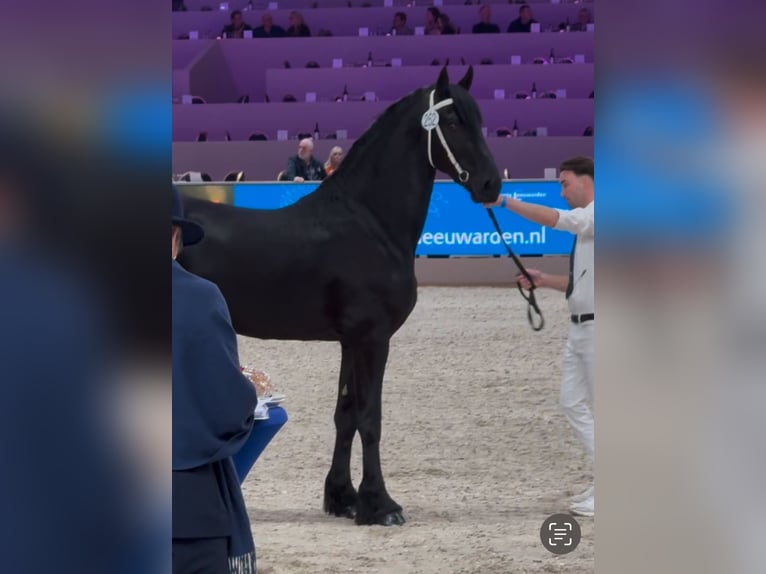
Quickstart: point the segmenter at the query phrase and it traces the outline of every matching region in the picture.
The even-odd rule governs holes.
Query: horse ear
[[[449,83],[449,79],[446,64],[442,69],[436,83],[436,92],[440,94],[446,94],[448,91]]]
[[[469,91],[472,84],[473,76],[473,68],[471,64],[467,70],[465,76],[457,83],[467,91]]]

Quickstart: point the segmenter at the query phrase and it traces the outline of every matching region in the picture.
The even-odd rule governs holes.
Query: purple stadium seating
[[[322,8],[303,10],[302,14],[313,35],[324,29],[331,31],[334,36],[359,36],[359,27],[367,27],[370,35],[384,34],[390,29],[395,11],[401,11],[407,14],[408,25],[413,28],[424,25],[426,6],[392,8],[394,7],[380,7],[360,8],[341,10],[337,8]],[[204,12],[173,12],[172,27],[173,38],[178,38],[194,30],[198,31],[200,38],[216,38],[229,21],[229,12],[217,10]],[[574,3],[540,4],[533,8],[535,19],[539,21],[543,31],[557,27],[568,18],[572,23],[576,21],[578,12],[582,6]],[[442,8],[449,16],[455,26],[461,28],[461,34],[470,34],[472,26],[479,21],[477,5],[455,5]],[[492,7],[494,21],[504,33],[509,22],[518,17],[518,4],[498,4]],[[272,15],[275,24],[287,27],[290,8],[269,11]],[[259,25],[263,11],[243,12],[244,21],[254,27]],[[278,39],[281,43],[285,39]]]
[[[593,11],[592,3],[533,3],[534,16],[542,22],[542,33],[474,35],[469,30],[478,19],[478,7],[458,0],[445,0],[443,9],[464,32],[453,36],[384,36],[397,10],[407,12],[410,27],[422,26],[426,6],[404,7],[409,0],[393,0],[394,7],[383,7],[383,0],[370,1],[371,8],[360,7],[365,0],[351,0],[354,8],[340,10],[349,0],[285,0],[273,11],[275,23],[284,25],[290,10],[298,7],[315,35],[322,28],[332,29],[333,37],[225,40],[214,39],[229,20],[229,10],[245,8],[247,0],[229,1],[227,10],[218,10],[219,1],[187,0],[189,12],[173,14],[173,38],[198,30],[200,40],[173,40],[173,149],[173,172],[202,171],[221,181],[228,172],[245,170],[248,180],[274,180],[289,156],[296,152],[298,133],[311,133],[318,122],[322,136],[314,153],[323,162],[332,146],[341,145],[346,151],[354,141],[392,101],[435,80],[441,65],[448,61],[451,78],[460,78],[469,64],[474,65],[473,93],[481,109],[488,134],[488,144],[501,171],[508,168],[512,178],[540,178],[545,167],[555,167],[564,157],[593,153],[593,138],[582,135],[594,122],[593,99],[587,98],[594,88],[594,34],[545,31],[569,18],[572,22],[583,5]],[[504,30],[518,12],[518,4],[493,3],[493,20]],[[546,137],[496,137],[497,128],[510,128],[517,119],[521,133],[546,127]],[[245,21],[256,27],[269,2],[260,0],[244,13]],[[579,63],[532,64],[536,58],[547,59],[552,49],[558,59],[571,58]],[[539,99],[515,99],[516,91],[529,93],[534,81]],[[205,99],[206,105],[183,105],[191,95]],[[334,102],[347,85],[351,102]],[[262,133],[268,141],[246,141],[255,132]],[[559,90],[557,99],[541,99],[544,92]],[[377,101],[357,101],[367,92],[374,92]],[[287,130],[288,141],[277,141],[277,130]],[[285,94],[295,95],[296,103],[282,103]],[[308,92],[315,93],[316,102],[305,102]],[[369,36],[359,36],[359,26],[368,28]],[[342,129],[341,139],[324,139]],[[504,90],[504,99],[494,99],[498,89]],[[307,61],[315,61],[319,68],[306,68]],[[342,59],[342,67],[333,68],[335,59]],[[366,67],[370,52],[375,66]],[[207,141],[196,141],[203,131]],[[253,103],[235,103],[243,97]],[[521,63],[511,63],[514,55]]]

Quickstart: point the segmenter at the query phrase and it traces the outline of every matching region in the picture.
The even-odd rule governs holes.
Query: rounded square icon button
[[[541,541],[544,547],[551,552],[559,555],[566,554],[573,551],[579,544],[581,537],[581,533],[580,526],[573,516],[566,514],[554,514],[546,519],[541,527],[540,534]]]

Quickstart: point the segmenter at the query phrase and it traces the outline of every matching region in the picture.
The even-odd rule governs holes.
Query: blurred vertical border
[[[170,459],[171,454],[170,345],[170,278],[167,254],[171,167],[171,4],[157,1],[74,0],[70,2],[7,0],[0,4],[0,320],[0,509],[0,571],[23,573],[168,573],[170,562]]]
[[[758,573],[766,569],[766,551],[763,546],[766,473],[763,406],[766,398],[766,292],[763,288],[766,204],[761,174],[766,156],[766,67],[763,63],[766,6],[752,1],[707,2],[644,0],[627,4],[600,2],[596,27],[595,150],[598,217],[596,304],[597,468],[596,573]]]

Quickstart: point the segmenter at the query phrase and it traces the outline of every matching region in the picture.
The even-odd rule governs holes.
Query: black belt
[[[571,315],[571,322],[577,324],[583,323],[589,321],[594,320],[594,313],[587,313],[589,314]]]

